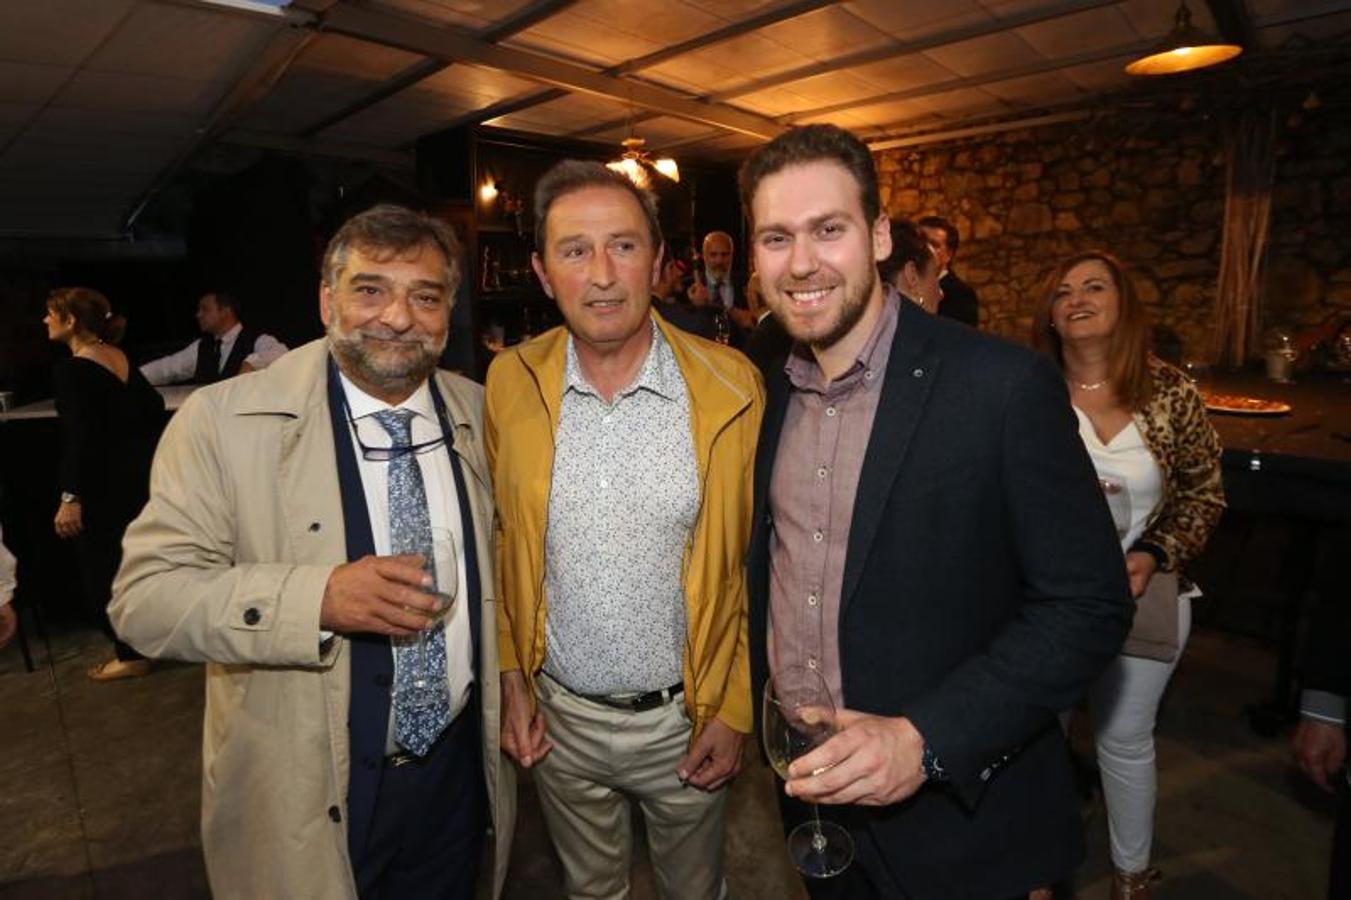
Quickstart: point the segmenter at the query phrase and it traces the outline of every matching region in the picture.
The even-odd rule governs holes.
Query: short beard
[[[860,283],[858,291],[846,293],[838,312],[838,318],[825,334],[812,338],[804,338],[792,333],[787,316],[779,316],[780,322],[794,340],[802,341],[815,351],[824,351],[833,346],[851,332],[867,311],[869,300],[879,277],[874,267],[869,267],[864,281]],[[786,303],[791,304],[791,299],[786,298],[786,292],[780,292]]]
[[[434,373],[448,339],[448,332],[438,339],[427,337],[414,338],[409,341],[419,343],[422,352],[410,357],[387,361],[381,360],[364,345],[368,335],[359,330],[348,333],[341,332],[336,315],[330,322],[327,331],[329,346],[341,370],[355,381],[362,382],[387,395],[409,395]],[[376,335],[370,335],[370,339],[383,339]]]

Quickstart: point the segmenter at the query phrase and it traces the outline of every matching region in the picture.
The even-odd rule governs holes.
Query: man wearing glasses
[[[481,388],[435,367],[447,339],[452,301],[460,277],[458,241],[443,223],[401,207],[380,206],[354,217],[335,234],[324,257],[319,309],[328,336],[290,353],[264,372],[208,387],[194,394],[166,428],[153,469],[150,503],[129,529],[110,614],[121,636],[149,655],[207,662],[207,694],[203,760],[203,844],[213,895],[218,898],[473,898],[482,837],[490,820],[497,837],[493,894],[502,887],[514,800],[510,766],[498,766],[498,665],[491,560],[492,501],[481,433]],[[434,580],[440,591],[453,578],[460,589],[444,617],[432,618]],[[457,549],[453,563],[427,568],[438,529]],[[412,672],[430,672],[430,691],[415,692]]]

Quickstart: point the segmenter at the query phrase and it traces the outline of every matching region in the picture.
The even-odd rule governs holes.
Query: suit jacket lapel
[[[848,544],[841,596],[841,620],[860,582],[863,569],[897,477],[904,463],[915,430],[921,418],[939,369],[940,357],[931,347],[932,323],[928,314],[902,299],[897,328],[858,484]]]

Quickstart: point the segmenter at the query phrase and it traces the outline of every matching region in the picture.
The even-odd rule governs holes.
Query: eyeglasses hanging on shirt
[[[367,461],[390,461],[411,454],[420,454],[431,451],[447,443],[449,439],[449,432],[444,413],[438,408],[438,417],[442,435],[434,439],[398,447],[390,446],[370,446],[363,442],[359,431],[344,393],[343,400],[343,409],[363,459]]]

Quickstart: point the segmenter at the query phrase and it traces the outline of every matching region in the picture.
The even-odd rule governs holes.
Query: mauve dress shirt
[[[852,368],[829,384],[806,346],[796,345],[785,366],[791,390],[771,479],[769,501],[773,527],[770,539],[770,603],[769,658],[772,672],[795,665],[819,670],[837,706],[844,706],[838,637],[842,585],[851,521],[859,478],[874,421],[898,319],[898,296],[888,287],[883,312]]]

